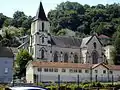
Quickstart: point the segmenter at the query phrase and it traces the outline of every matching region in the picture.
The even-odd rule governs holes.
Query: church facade
[[[85,63],[95,64],[99,63],[106,62],[106,59],[104,54],[105,52],[104,48],[102,44],[97,35],[98,34],[94,34],[91,36],[83,38],[79,38],[70,36],[52,36],[50,33],[50,24],[46,16],[41,2],[36,15],[31,25],[31,32],[29,48],[29,52],[32,54],[33,58],[39,61],[39,60],[51,62],[57,62],[74,63],[78,63],[87,64]]]

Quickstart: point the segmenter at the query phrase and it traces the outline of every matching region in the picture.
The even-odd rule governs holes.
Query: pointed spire
[[[42,3],[40,0],[40,4],[38,10],[34,19],[34,20],[38,20],[39,19],[44,21],[48,21],[48,20],[45,14]]]

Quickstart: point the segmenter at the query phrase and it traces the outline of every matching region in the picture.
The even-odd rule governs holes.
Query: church
[[[106,58],[105,57],[105,51],[101,41],[100,40],[97,35],[98,34],[94,34],[91,36],[83,38],[79,38],[70,36],[54,36],[50,34],[50,24],[46,16],[41,2],[40,1],[40,5],[37,12],[35,17],[31,25],[31,33],[30,40],[29,51],[32,55],[34,59],[39,60],[51,62],[63,62],[80,63],[86,63],[95,64],[103,62],[105,62]]]
[[[98,81],[96,80],[103,81],[112,81],[114,77],[115,82],[116,81],[120,80],[120,66],[114,65],[110,65],[108,64],[111,58],[110,54],[113,48],[114,47],[110,45],[104,46],[102,41],[101,38],[110,38],[104,35],[99,35],[99,36],[95,33],[92,35],[84,38],[80,38],[71,36],[54,36],[50,34],[50,25],[49,21],[46,16],[44,10],[42,3],[40,1],[40,5],[31,25],[31,31],[30,40],[24,40],[27,41],[20,46],[21,47],[29,47],[29,52],[32,56],[34,59],[33,61],[29,61],[26,66],[26,79],[28,83],[33,82],[31,83],[42,82],[40,81],[45,82],[54,81],[54,82],[58,81],[58,77],[60,76],[60,80],[62,81],[75,82],[78,80],[82,81],[81,82],[93,80],[94,81]],[[81,78],[76,78],[79,76]]]

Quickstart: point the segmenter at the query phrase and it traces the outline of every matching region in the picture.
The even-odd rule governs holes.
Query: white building
[[[77,82],[78,80],[78,74],[79,76],[79,81],[82,82],[90,81],[92,76],[92,81],[110,81],[114,80],[115,81],[119,81],[120,79],[120,66],[112,65],[106,65],[102,63],[98,64],[87,64],[73,63],[69,63],[53,62],[55,63],[51,62],[44,62],[32,61],[28,63],[26,71],[26,77],[27,83],[44,82],[58,82],[58,75],[60,75],[60,81],[63,82]]]

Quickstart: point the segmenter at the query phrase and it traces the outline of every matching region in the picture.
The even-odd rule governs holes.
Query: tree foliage
[[[28,62],[28,61],[33,60],[32,56],[29,54],[27,50],[23,49],[19,51],[16,57],[16,63],[19,69],[18,68],[19,72],[17,73],[22,74],[26,75],[25,74],[25,67]]]
[[[120,12],[120,5],[118,4],[105,5],[99,4],[95,6],[90,6],[86,4],[84,6],[76,2],[72,2],[66,1],[68,2],[63,2],[59,4],[56,8],[57,9],[52,10],[48,13],[48,17],[50,21],[51,25],[51,30],[52,32],[57,34],[59,31],[59,30],[67,28],[73,31],[75,31],[86,34],[90,34],[90,33],[95,31],[99,33],[97,34],[104,34],[110,37],[116,32],[117,28],[120,23],[120,18],[119,20]]]

